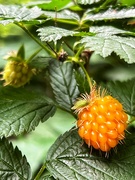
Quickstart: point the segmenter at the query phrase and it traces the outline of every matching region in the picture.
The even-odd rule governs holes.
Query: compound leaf
[[[17,147],[14,149],[12,144],[8,142],[9,141],[5,138],[1,138],[3,139],[0,139],[0,172],[0,179],[21,179],[26,180],[31,179],[31,171],[30,166],[27,161],[25,156],[22,156],[21,152],[19,151]]]
[[[56,41],[62,38],[63,37],[69,36],[73,36],[75,33],[74,31],[68,30],[61,28],[50,26],[48,27],[40,28],[36,31],[39,31],[39,34],[38,34],[40,37],[41,41],[48,41],[48,42],[52,41]]]
[[[75,21],[79,22],[80,18],[78,14],[77,16],[77,13],[75,13],[66,9],[66,10],[61,11],[56,13],[57,12],[49,11],[45,11],[42,13],[46,16],[47,16],[48,19],[54,19],[52,20],[56,19],[56,23],[58,21],[66,22],[68,20],[72,20],[72,23],[75,23]]]
[[[70,179],[89,180],[102,179],[107,180],[120,179],[118,180],[134,179],[135,163],[135,150],[134,152],[135,144],[135,133],[129,134],[128,135],[125,141],[126,141],[124,145],[118,145],[117,149],[117,153],[112,150],[110,154],[109,158],[106,158],[97,151],[93,149],[93,153],[90,153],[90,149],[84,144],[82,146],[82,141],[78,134],[76,130],[71,129],[70,131],[65,133],[64,135],[60,136],[52,146],[48,152],[46,163],[46,166],[48,170],[53,175],[55,179],[61,179],[65,180]]]
[[[128,31],[121,29],[111,26],[92,26],[91,28],[90,26],[90,31],[91,33],[95,33],[101,36],[107,36],[121,34],[128,34],[132,33],[133,35],[133,32]]]
[[[53,89],[53,91],[55,95],[56,100],[60,107],[61,107],[69,111],[71,110],[72,105],[79,93],[78,86],[77,88],[77,83],[74,76],[73,64],[71,63],[63,63],[56,61],[58,60],[53,60],[50,65],[50,70],[49,68],[51,83],[51,85]]]
[[[36,6],[30,9],[29,9],[24,6],[22,7],[18,5],[0,5],[0,19],[1,17],[0,24],[1,24],[5,25],[9,23],[17,22],[26,21],[30,21],[35,19],[42,15],[42,13],[43,13],[41,9],[37,7]]]
[[[86,13],[83,19],[85,21],[96,21],[107,20],[111,19],[111,20],[115,19],[119,19],[134,18],[135,16],[135,8],[125,8],[118,10],[120,9],[112,9],[110,8],[105,11],[100,12],[95,14],[91,12],[92,11]]]
[[[118,81],[114,82],[109,82],[107,85],[107,87],[114,97],[115,97],[122,103],[125,110],[128,114],[135,116],[135,82],[134,84],[135,80],[135,79],[132,79],[127,81],[121,82]]]
[[[102,57],[106,57],[110,55],[111,55],[112,52],[114,52],[118,55],[119,55],[121,59],[123,59],[128,63],[130,64],[135,62],[134,54],[135,50],[135,38],[129,37],[122,37],[113,35],[111,36],[100,36],[96,35],[98,36],[90,36],[84,37],[81,41],[81,43],[84,43],[85,48],[89,48],[91,51],[95,51],[96,54],[100,54]]]
[[[37,93],[31,92],[24,89],[16,89],[9,87],[0,87],[0,98],[1,96],[0,105],[0,136],[10,136],[14,134],[17,135],[25,131],[28,132],[35,129],[35,128],[39,123],[40,121],[43,122],[45,121],[54,114],[56,109],[52,101],[42,95],[38,95]]]

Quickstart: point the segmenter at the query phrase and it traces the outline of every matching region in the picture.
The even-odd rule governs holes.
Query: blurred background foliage
[[[41,163],[45,160],[46,153],[58,136],[68,130],[75,125],[75,119],[68,113],[63,112],[59,108],[54,116],[44,123],[39,124],[39,126],[32,132],[26,135],[26,134],[22,135],[18,137],[10,137],[15,147],[17,145],[24,155],[25,154],[32,168],[32,171],[35,172],[39,168]],[[112,80],[125,80],[130,79],[135,76],[135,64],[130,65],[125,63],[114,54],[106,58],[102,58],[102,57],[93,53],[90,59],[90,75],[98,82],[104,81],[105,82]],[[3,58],[8,52],[14,50],[18,50],[21,45],[24,44],[26,51],[26,58],[35,52],[39,47],[26,33],[15,25],[11,24],[4,26],[0,25],[0,63],[0,70],[2,71],[6,62]],[[28,88],[35,88],[40,94],[40,91],[44,92],[45,90],[48,94],[50,88],[44,73],[41,73],[37,78],[36,76],[28,86]],[[30,0],[0,0],[0,4],[24,4],[30,2]],[[135,0],[118,0],[118,4],[119,3],[125,6],[131,5],[135,5]],[[47,55],[43,50],[38,54],[42,57],[47,56]],[[30,27],[34,34],[35,30],[31,27]],[[34,2],[39,2],[38,0],[36,1]]]
[[[5,1],[5,0],[0,0],[0,4],[6,4],[6,5],[9,5],[9,4],[24,4],[24,3],[27,3],[30,2],[30,0],[19,0],[19,1],[18,0],[7,0]],[[34,1],[34,0],[33,0]],[[35,1],[36,1],[36,0]]]

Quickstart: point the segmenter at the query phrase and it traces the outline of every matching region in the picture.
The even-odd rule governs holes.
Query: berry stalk
[[[90,90],[92,90],[93,86],[92,82],[90,77],[83,64],[81,63],[79,63],[79,64],[86,76],[87,80],[89,84]]]

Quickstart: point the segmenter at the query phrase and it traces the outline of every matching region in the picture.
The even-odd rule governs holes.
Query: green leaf
[[[107,85],[107,87],[113,96],[115,97],[122,103],[125,110],[128,114],[135,116],[135,82],[134,84],[135,80],[135,79],[132,79],[127,81],[121,82],[118,81],[114,82],[109,82]]]
[[[17,57],[21,58],[23,61],[25,58],[25,52],[24,45],[22,45],[19,49],[17,53]]]
[[[36,57],[30,61],[30,66],[41,69],[45,69],[49,64],[49,60],[50,62],[52,58],[48,57],[44,57],[38,56]]]
[[[50,65],[50,70],[49,68],[51,83],[51,85],[53,89],[53,91],[55,95],[56,100],[60,107],[69,111],[70,111],[73,104],[79,93],[79,92],[76,81],[74,75],[73,64],[68,62],[64,63],[58,62],[57,60],[53,60]]]
[[[22,88],[23,89],[17,89],[9,87],[0,87],[0,95],[1,99],[0,104],[0,136],[10,136],[15,134],[16,135],[20,134],[25,131],[28,132],[34,130],[37,125],[38,125],[40,121],[43,122],[45,121],[55,113],[55,107],[52,101],[44,96],[33,92],[28,91]]]
[[[17,22],[26,21],[30,21],[37,18],[42,15],[43,12],[42,12],[40,8],[36,7],[36,6],[30,9],[29,9],[24,6],[22,7],[18,5],[0,5],[0,19],[1,17],[0,24],[1,24],[5,25],[10,23]]]
[[[75,75],[78,86],[80,93],[87,93],[85,92],[89,93],[90,91],[90,89],[89,84],[85,75],[81,68],[80,68],[75,71]]]
[[[135,5],[135,1],[133,0],[118,0],[118,3],[120,3],[125,6],[131,6]]]
[[[112,150],[112,151],[109,156],[109,158],[105,158],[103,154],[101,157],[101,154],[93,149],[92,153],[90,153],[90,149],[84,144],[82,146],[82,141],[78,134],[76,130],[71,129],[70,131],[59,137],[49,150],[48,153],[46,161],[46,166],[49,172],[53,175],[55,179],[61,179],[65,180],[69,179],[90,180],[100,179],[109,180],[117,179],[119,180],[134,179],[135,165],[135,150],[134,152],[135,144],[135,133],[131,134],[128,134],[127,138],[125,140],[125,144],[117,146],[117,153]]]
[[[125,8],[118,10],[120,9],[110,9],[112,8],[108,9],[105,11],[104,11],[97,13],[96,14],[91,12],[91,11],[86,13],[83,19],[83,21],[94,21],[107,20],[111,19],[111,20],[115,19],[119,19],[134,18],[135,16],[135,8]]]
[[[76,23],[74,21],[78,21],[76,22],[77,25],[80,20],[80,17],[75,13],[66,9],[66,10],[61,11],[56,13],[57,12],[49,11],[45,11],[42,13],[46,16],[47,16],[48,19],[52,19],[56,21],[56,22],[59,21],[65,22],[68,20],[73,20],[70,22],[68,21],[70,23],[74,23],[72,24]]]
[[[84,5],[89,4],[89,5],[94,4],[100,2],[102,2],[102,0],[77,0],[77,3],[80,4]]]
[[[42,176],[40,180],[56,180],[50,175],[44,175],[46,176]]]
[[[92,33],[98,34],[98,36],[107,36],[119,34],[129,34],[134,32],[132,32],[121,29],[111,26],[93,26],[91,27],[90,27],[89,31]]]
[[[94,4],[100,2],[102,2],[102,0],[77,0],[77,3],[80,4],[85,4],[83,5],[90,4]]]
[[[44,2],[43,4],[40,4],[37,6],[45,10],[53,10],[58,11],[62,9],[72,1],[70,0],[51,0],[51,2],[46,2],[48,3]]]
[[[89,48],[91,51],[95,51],[96,54],[100,54],[104,58],[110,55],[111,55],[112,52],[114,52],[118,55],[119,55],[121,59],[123,59],[128,63],[130,64],[135,62],[134,54],[135,50],[135,38],[129,37],[123,37],[112,35],[114,36],[107,36],[101,35],[103,36],[98,36],[84,37],[81,41],[81,43],[84,43],[85,48]]]
[[[48,42],[52,41],[56,41],[62,38],[63,37],[72,36],[76,33],[74,31],[68,30],[61,28],[51,26],[47,26],[49,27],[40,28],[36,31],[40,32],[38,34],[40,37],[41,41],[48,41]]]
[[[31,178],[31,170],[29,165],[27,161],[25,156],[22,156],[21,152],[19,151],[17,147],[14,150],[12,144],[8,142],[8,140],[4,138],[3,138],[1,139],[0,140],[0,179],[16,179],[30,180]]]
[[[79,36],[83,37],[87,36],[91,36],[96,35],[94,33],[81,31],[82,32],[75,33],[74,36]]]

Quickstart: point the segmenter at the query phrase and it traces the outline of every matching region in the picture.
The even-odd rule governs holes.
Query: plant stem
[[[133,116],[131,116],[129,122],[129,124],[133,124],[131,123],[135,122],[135,117]]]
[[[80,62],[79,64],[81,67],[86,76],[86,77],[87,78],[91,91],[93,86],[92,83],[91,79],[83,64]]]
[[[40,49],[38,49],[35,53],[31,55],[27,61],[28,62],[30,62],[42,49],[41,47]]]
[[[106,0],[106,1],[97,8],[96,8],[95,12],[97,13],[101,10],[105,9],[107,6],[108,5],[113,1],[111,0]]]
[[[39,41],[27,28],[21,23],[14,23],[17,25],[25,31],[34,41],[38,44],[46,51],[54,57],[56,57],[56,53],[51,49],[53,48],[49,49],[50,47],[50,46],[49,44],[49,48]],[[47,45],[48,45],[48,44],[47,43]]]
[[[43,165],[42,166],[40,170],[34,179],[35,180],[39,180],[39,179],[43,173],[46,167],[45,164]]]
[[[82,45],[81,49],[80,47],[75,56],[78,60],[81,53],[84,48]]]
[[[82,45],[81,49],[80,47],[76,54],[74,60],[75,58],[75,61],[79,64],[83,71],[86,76],[87,80],[89,84],[90,90],[92,90],[92,86],[93,87],[91,79],[87,71],[84,66],[84,63],[83,62],[78,59],[80,59],[80,55],[82,52],[84,48]]]

